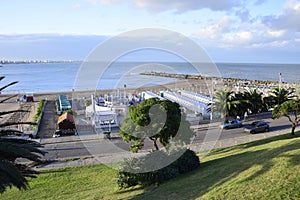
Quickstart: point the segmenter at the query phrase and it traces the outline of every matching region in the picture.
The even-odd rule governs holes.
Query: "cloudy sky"
[[[252,1],[244,0],[239,1],[233,0],[128,0],[53,0],[49,1],[19,0],[3,0],[0,4],[1,8],[0,17],[0,59],[84,59],[91,50],[99,43],[106,39],[127,31],[142,28],[163,28],[178,32],[194,40],[205,49],[215,62],[249,62],[288,63],[300,63],[300,1],[292,0],[256,0]]]

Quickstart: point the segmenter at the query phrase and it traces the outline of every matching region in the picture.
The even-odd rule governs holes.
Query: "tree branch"
[[[293,122],[290,116],[286,114],[283,116],[287,117],[290,122],[293,123]]]

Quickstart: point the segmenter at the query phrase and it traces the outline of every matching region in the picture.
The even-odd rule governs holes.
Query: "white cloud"
[[[223,16],[215,22],[210,25],[206,27],[201,28],[196,34],[201,37],[204,38],[211,39],[209,40],[214,40],[219,38],[222,37],[222,34],[228,31],[228,27],[230,27],[230,20],[228,16]]]
[[[267,24],[270,27],[274,29],[284,29],[293,31],[300,32],[300,25],[299,21],[300,17],[300,3],[299,1],[291,0],[287,0],[287,1],[284,7],[283,13],[276,15],[269,16],[265,16],[263,19],[263,23]]]
[[[73,4],[72,8],[75,9],[81,9],[83,6],[84,5],[80,3],[77,3]]]
[[[138,8],[142,8],[148,10],[148,11],[157,13],[158,12],[162,12],[166,11],[173,10],[177,12],[183,12],[191,10],[195,10],[202,9],[206,8],[215,11],[225,11],[230,10],[235,7],[242,5],[242,1],[228,0],[215,0],[211,1],[207,0],[156,0],[130,0],[126,1],[122,0],[86,0],[89,2],[93,4],[95,4],[99,3],[103,5],[107,5],[125,3],[125,2],[134,6]]]
[[[277,37],[282,37],[286,32],[286,30],[268,30],[267,33],[270,37],[279,38]]]
[[[230,16],[226,15],[204,27],[201,27],[193,36],[197,36],[203,45],[213,46],[230,49],[237,48],[250,48],[273,47],[282,47],[291,44],[294,39],[294,35],[286,30],[282,29],[274,29],[266,25],[258,20],[252,21],[244,22],[240,20],[235,16]]]

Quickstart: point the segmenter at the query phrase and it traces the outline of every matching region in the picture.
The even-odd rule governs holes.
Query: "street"
[[[48,152],[45,157],[46,159],[53,160],[57,160],[75,158],[80,158],[92,156],[105,156],[110,155],[125,154],[130,152],[129,145],[122,140],[119,136],[119,128],[112,129],[112,139],[110,140],[102,138],[96,134],[92,134],[75,136],[68,136],[57,138],[52,138],[42,139],[41,142],[44,146],[44,150]],[[194,126],[190,127],[195,131],[196,135],[191,144],[190,148],[196,151],[208,150],[216,148],[221,148],[231,146],[265,138],[290,132],[291,125],[287,118],[281,118],[277,120],[267,119],[264,121],[270,122],[270,131],[268,132],[253,134],[245,133],[242,128],[231,129],[227,130],[221,130],[215,123],[213,127]],[[145,140],[145,145],[142,150],[143,152],[151,151],[152,148],[152,144],[150,140]],[[251,121],[244,123],[245,125],[251,122]]]

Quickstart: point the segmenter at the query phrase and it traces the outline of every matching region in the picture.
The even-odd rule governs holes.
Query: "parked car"
[[[253,122],[244,128],[244,131],[252,134],[255,133],[261,132],[265,132],[269,131],[269,123],[264,121],[256,121],[254,122]]]
[[[61,136],[62,132],[60,130],[56,130],[54,134],[53,133],[53,138],[56,138]]]
[[[224,129],[237,128],[242,127],[242,121],[235,119],[230,119],[226,120],[222,125],[221,123],[220,128]]]

